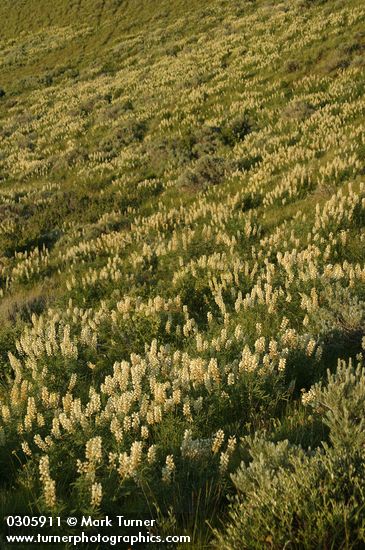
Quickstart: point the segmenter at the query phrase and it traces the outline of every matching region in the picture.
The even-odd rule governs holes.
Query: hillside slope
[[[180,20],[180,27],[188,33],[201,24],[206,8],[195,0],[189,3],[188,15],[181,0],[168,0],[155,2],[151,0],[103,0],[98,2],[94,0],[62,1],[52,3],[47,0],[20,0],[10,1],[4,0],[0,6],[0,21],[7,21],[0,29],[0,39],[3,43],[3,61],[1,65],[2,78],[12,89],[18,79],[23,80],[27,77],[38,79],[62,72],[65,68],[76,70],[98,66],[106,72],[112,72],[121,68],[121,61],[133,56],[136,51],[141,53],[147,45],[149,32],[157,33],[162,45],[167,41],[163,31],[168,26],[173,27]]]
[[[116,30],[136,28],[140,29],[150,21],[155,22],[161,18],[167,18],[171,21],[182,15],[186,15],[186,4],[180,0],[159,0],[155,2],[147,0],[61,0],[54,4],[46,0],[3,0],[0,9],[1,20],[8,22],[2,26],[0,37],[5,38],[13,38],[22,33],[36,32],[57,26],[62,27],[68,26],[79,27],[86,25],[93,26],[95,33],[100,31],[104,25],[113,26]],[[189,12],[194,12],[201,3],[194,0],[189,3]]]
[[[271,541],[274,548],[362,547],[365,529],[362,507],[364,470],[363,375],[351,365],[364,362],[365,137],[364,128],[365,8],[361,1],[215,1],[183,3],[176,0],[91,1],[4,0],[1,5],[0,63],[0,414],[1,504],[4,515],[33,513],[115,515],[126,509],[132,518],[155,515],[161,535],[188,534],[193,548],[212,547],[213,539],[226,548],[261,548]],[[339,359],[347,361],[326,389],[327,369],[334,373]],[[237,492],[236,506],[228,508],[227,496]],[[326,493],[319,482],[324,467],[326,472]]]

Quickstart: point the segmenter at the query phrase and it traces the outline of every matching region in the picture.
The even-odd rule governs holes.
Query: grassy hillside
[[[365,10],[362,1],[191,1],[163,0],[95,1],[2,0],[0,12],[0,78],[0,503],[3,514],[116,516],[126,510],[131,518],[154,516],[158,521],[157,534],[191,536],[191,545],[156,545],[167,548],[211,548],[215,545],[231,550],[271,548],[362,548],[364,543],[365,398],[364,351],[365,134],[364,130]],[[65,525],[51,534],[76,532]]]
[[[176,38],[174,24],[180,19],[180,29],[189,34],[195,29],[200,28],[202,11],[201,3],[194,0],[190,1],[188,14],[181,0],[168,1],[138,0],[129,1],[109,0],[97,1],[93,0],[63,1],[52,3],[47,0],[3,1],[0,6],[0,21],[8,21],[0,30],[0,38],[3,42],[4,49],[2,67],[2,77],[12,90],[16,82],[30,76],[37,79],[49,78],[67,69],[77,71],[97,66],[107,74],[121,69],[121,62],[136,52],[142,53],[148,42],[149,31],[164,44],[167,39],[163,31],[167,26],[171,26],[172,36]]]
[[[156,3],[152,0],[62,0],[54,4],[50,3],[49,0],[3,0],[0,9],[1,19],[7,21],[7,25],[2,26],[1,36],[5,38],[13,38],[24,32],[35,32],[56,26],[61,27],[69,26],[76,27],[81,27],[85,25],[92,27],[95,34],[100,36],[103,27],[108,27],[110,31],[116,31],[115,36],[120,38],[120,33],[133,30],[140,31],[147,24],[155,23],[162,19],[172,22],[182,15],[186,15],[186,4],[181,0],[160,0]],[[202,4],[194,0],[189,5],[189,13],[194,12]]]

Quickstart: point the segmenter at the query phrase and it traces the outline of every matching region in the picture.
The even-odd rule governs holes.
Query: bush
[[[225,145],[233,146],[236,143],[243,140],[247,135],[253,131],[254,125],[253,121],[248,113],[245,112],[239,115],[238,115],[231,120],[222,130],[222,140]]]
[[[213,154],[218,149],[219,143],[222,138],[222,134],[220,128],[216,126],[210,126],[204,125],[196,131],[193,138],[195,142],[192,148],[192,152],[196,157],[200,157],[209,154]]]
[[[145,135],[147,131],[147,125],[144,121],[133,120],[129,119],[120,123],[117,128],[103,139],[101,140],[99,149],[104,152],[109,153],[112,158],[118,155],[121,149],[133,143],[143,141]]]
[[[295,101],[288,104],[283,111],[284,116],[289,119],[295,119],[300,121],[304,120],[312,115],[315,109],[308,103],[304,101]]]
[[[226,165],[223,158],[211,155],[205,155],[200,158],[180,176],[179,183],[183,186],[195,188],[195,189],[202,188],[209,185],[215,185],[221,182],[224,178]]]
[[[354,368],[351,363],[340,362],[336,374],[328,374],[328,384],[325,388],[319,384],[313,387],[303,398],[321,417],[329,429],[330,445],[324,444],[315,451],[305,450],[286,441],[272,443],[263,435],[245,439],[251,459],[248,465],[242,463],[233,479],[237,492],[229,513],[230,521],[226,530],[217,534],[217,544],[226,550],[241,549],[282,548],[312,549],[317,548],[363,548],[365,543],[365,517],[364,513],[365,477],[365,374],[361,364]]]

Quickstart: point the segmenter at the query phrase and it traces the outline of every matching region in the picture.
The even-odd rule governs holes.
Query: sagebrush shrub
[[[180,185],[198,189],[211,185],[215,185],[223,181],[225,174],[226,163],[223,158],[211,155],[205,155],[200,158],[182,174],[179,180]]]
[[[237,493],[231,505],[229,514],[230,520],[227,529],[217,535],[217,545],[227,550],[256,549],[265,547],[302,549],[325,548],[362,548],[365,543],[365,516],[364,511],[365,477],[365,372],[361,363],[355,368],[350,363],[339,362],[336,374],[328,374],[328,385],[316,384],[304,398],[305,402],[311,405],[329,429],[330,443],[314,450],[301,448],[284,441],[272,443],[263,434],[243,440],[251,455],[248,464],[242,463],[233,478]]]

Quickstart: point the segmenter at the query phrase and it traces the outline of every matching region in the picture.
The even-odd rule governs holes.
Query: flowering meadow
[[[259,549],[359,549],[365,546],[365,102],[365,6],[361,0],[214,0],[186,3],[175,0],[93,1],[4,0],[1,7],[0,62],[0,506],[3,515],[91,515],[96,518],[127,512],[133,518],[157,517],[159,532],[191,535],[190,548]]]

